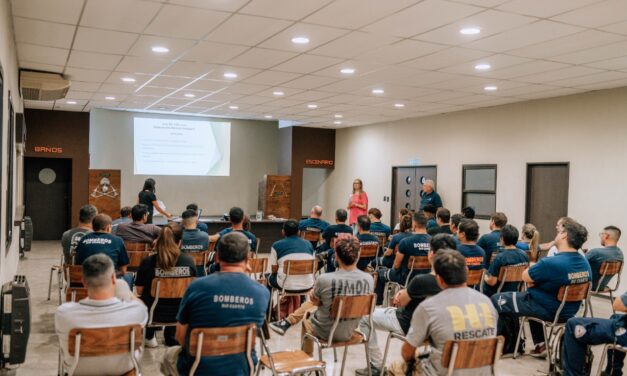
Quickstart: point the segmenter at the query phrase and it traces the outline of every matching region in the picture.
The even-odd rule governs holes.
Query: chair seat
[[[146,326],[151,327],[155,327],[172,326],[176,326],[177,322],[154,322]]]
[[[355,331],[354,331],[351,338],[349,340],[340,342],[333,342],[331,346],[329,346],[328,341],[320,339],[319,338],[320,344],[324,347],[341,347],[353,345],[358,344],[364,341],[365,341],[365,337],[362,333]]]
[[[316,360],[301,350],[296,350],[294,351],[284,351],[272,353],[272,359],[277,373],[290,373],[297,369],[302,369],[312,367],[325,367],[325,362]],[[267,355],[263,355],[260,359],[261,364],[265,367],[271,369],[270,361]]]

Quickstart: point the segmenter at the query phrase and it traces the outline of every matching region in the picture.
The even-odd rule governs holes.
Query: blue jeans
[[[531,296],[526,292],[505,292],[496,294],[491,297],[493,304],[499,314],[497,329],[498,335],[503,334],[503,329],[505,320],[504,316],[512,316],[516,318],[523,316],[533,317],[548,321],[552,321],[554,317],[555,313],[547,310],[541,305],[534,301]],[[529,321],[530,330],[532,335],[533,343],[538,344],[544,342],[544,337],[542,325],[535,322]]]
[[[567,323],[563,340],[562,364],[566,376],[585,376],[585,356],[587,345],[595,345],[613,343],[623,346],[627,346],[627,332],[621,333],[625,330],[615,325],[616,321],[612,319],[622,316],[614,314],[610,319],[584,318],[570,318]],[[621,376],[625,355],[624,353],[618,351],[608,350],[607,359],[606,373],[613,376]]]

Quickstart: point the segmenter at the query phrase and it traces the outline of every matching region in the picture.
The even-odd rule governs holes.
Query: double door
[[[401,208],[405,208],[409,210],[418,210],[420,206],[420,194],[424,181],[431,178],[436,184],[437,191],[437,166],[412,166],[410,167],[393,167],[393,171],[392,176],[393,180],[392,195],[392,225],[398,224],[398,213]]]

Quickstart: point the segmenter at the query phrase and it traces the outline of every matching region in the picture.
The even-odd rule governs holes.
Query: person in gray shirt
[[[83,205],[79,212],[79,226],[68,230],[63,233],[61,241],[64,259],[64,264],[71,264],[72,262],[71,258],[81,238],[86,234],[93,231],[92,228],[92,220],[98,213],[97,208],[92,205]]]
[[[334,321],[331,317],[331,310],[333,299],[337,296],[351,296],[372,294],[374,290],[374,281],[371,275],[356,268],[359,257],[359,240],[353,236],[336,241],[335,256],[339,267],[337,271],[320,275],[317,279],[313,290],[309,296],[309,300],[302,305],[286,319],[270,324],[270,328],[282,335],[291,326],[303,320],[301,337],[307,332],[327,341]],[[350,339],[352,334],[359,324],[360,319],[342,320],[338,325],[334,333],[333,341],[346,341]],[[305,340],[303,350],[309,354],[313,354],[313,341]],[[304,317],[308,313],[312,313],[310,317]]]
[[[610,281],[612,277],[605,277],[601,282],[600,280],[602,272],[600,269],[603,262],[608,261],[623,261],[624,257],[621,249],[617,245],[621,235],[621,230],[615,226],[606,226],[599,235],[602,247],[589,250],[585,255],[585,256],[589,263],[592,271],[592,290],[599,288],[599,291],[602,291]]]
[[[125,206],[121,208],[120,213],[120,217],[112,221],[112,234],[115,236],[118,225],[122,224],[123,223],[127,223],[132,222],[131,214],[133,209],[129,206]]]
[[[119,224],[115,234],[125,242],[146,243],[153,243],[159,235],[161,230],[159,227],[153,224],[146,224],[149,214],[147,205],[142,204],[134,205],[131,210],[132,222],[128,223]]]
[[[441,365],[441,358],[445,343],[452,340],[472,340],[495,337],[497,332],[498,315],[489,298],[477,291],[466,286],[467,271],[465,258],[458,251],[448,250],[442,250],[436,254],[433,260],[433,265],[437,282],[443,290],[439,293],[423,301],[416,309],[413,314],[407,340],[403,345],[401,352],[403,360],[393,363],[389,370],[390,374],[396,376],[404,376],[408,367],[418,367],[422,374],[429,374],[446,375],[448,370]],[[487,367],[456,371],[455,375],[461,376],[465,375],[472,376],[493,375],[489,366]],[[431,351],[428,357],[420,361],[416,360],[416,349],[421,346],[427,339],[430,343]]]

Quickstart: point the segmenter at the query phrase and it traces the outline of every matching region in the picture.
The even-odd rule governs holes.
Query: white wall
[[[326,201],[326,191],[324,185],[329,176],[331,171],[330,169],[316,168],[303,168],[302,197],[302,203],[301,210],[303,216],[308,216],[312,207]],[[323,211],[323,216],[332,218],[333,220],[334,212],[333,210],[329,212]]]
[[[1,196],[1,211],[2,221],[0,240],[0,279],[3,283],[12,279],[16,272],[19,259],[19,229],[14,227],[12,242],[8,250],[4,250],[6,226],[11,224],[7,224],[5,218],[6,205],[7,171],[6,162],[8,158],[8,122],[9,116],[8,103],[10,91],[15,113],[23,111],[23,103],[19,89],[19,81],[17,60],[10,1],[0,1],[0,65],[2,69],[4,83],[2,108],[3,115],[1,127],[3,141],[1,171],[2,175]],[[14,169],[14,199],[11,205],[15,209],[22,204],[22,195],[17,194],[22,191],[23,177],[21,170],[17,172],[17,166],[23,166],[16,153]]]
[[[254,121],[230,119],[210,119],[217,121],[231,121],[231,154],[230,177],[172,176],[153,176],[157,183],[157,197],[164,202],[168,210],[178,216],[189,202],[195,202],[202,208],[204,214],[220,214],[228,211],[231,206],[240,206],[249,214],[257,211],[258,184],[264,174],[276,174],[278,157],[278,128],[276,122]],[[134,205],[137,201],[137,194],[141,190],[144,181],[148,176],[133,174],[133,117],[137,115],[147,116],[133,112],[95,109],[90,112],[90,169],[121,169],[122,189],[121,197],[122,205]],[[172,116],[150,114],[150,117],[172,118]],[[198,117],[179,117],[194,120],[199,120]]]
[[[569,202],[568,215],[583,223],[589,230],[589,239],[585,247],[599,246],[598,232],[606,225],[613,224],[624,230],[623,249],[627,252],[627,166],[627,87],[557,98],[519,103],[481,109],[338,130],[336,144],[345,146],[336,150],[336,167],[326,183],[328,201],[325,205],[329,214],[334,209],[345,205],[345,187],[350,188],[352,180],[357,177],[362,179],[372,207],[379,207],[383,212],[386,223],[390,215],[390,203],[383,202],[383,195],[391,195],[391,178],[392,166],[407,165],[410,159],[418,158],[423,165],[438,165],[438,190],[444,200],[444,206],[458,213],[461,207],[462,164],[497,164],[497,210],[506,213],[511,224],[519,228],[524,222],[525,208],[526,164],[533,162],[570,162]],[[487,231],[487,221],[480,221],[483,233]],[[621,286],[627,287],[627,272]]]

